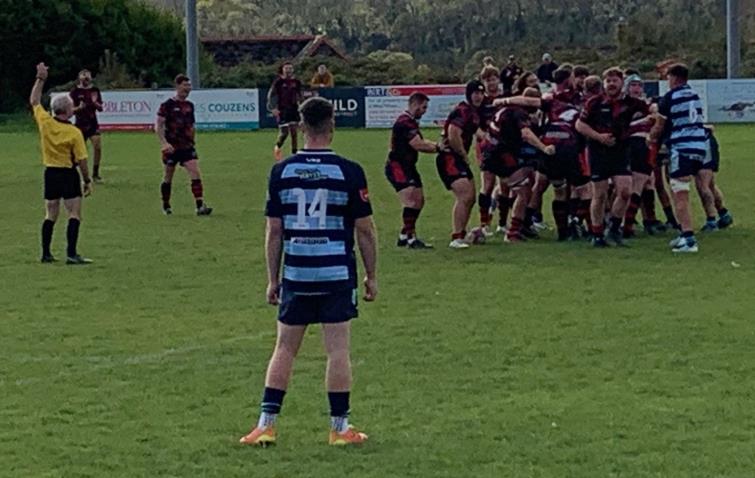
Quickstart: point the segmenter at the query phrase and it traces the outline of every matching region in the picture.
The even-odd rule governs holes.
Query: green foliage
[[[50,85],[58,85],[70,82],[83,67],[98,74],[103,60],[107,64],[106,50],[117,56],[120,70],[116,72],[115,84],[130,84],[147,86],[154,82],[167,85],[178,70],[183,68],[184,35],[180,19],[137,0],[71,0],[64,2],[57,0],[0,0],[0,29],[3,33],[3,40],[0,44],[0,92],[0,111],[12,110],[23,104],[34,77],[34,65],[42,60],[50,66]]]

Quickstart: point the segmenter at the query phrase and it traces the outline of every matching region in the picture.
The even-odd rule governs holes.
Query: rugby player
[[[290,132],[291,138],[291,154],[297,153],[298,143],[297,130],[300,119],[298,107],[302,99],[302,82],[294,76],[294,67],[291,62],[287,62],[282,65],[281,74],[274,80],[268,92],[267,105],[268,109],[278,121],[279,133],[274,149],[274,155],[276,162],[283,159],[282,147]]]
[[[555,155],[555,147],[544,144],[532,130],[532,119],[528,110],[515,104],[520,98],[512,97],[498,100],[503,107],[496,115],[490,126],[490,141],[495,147],[485,152],[483,168],[501,178],[501,182],[508,186],[516,198],[512,210],[511,224],[506,233],[505,242],[521,242],[525,240],[525,210],[531,198],[532,186],[533,164],[521,156],[525,144],[529,144],[541,152],[549,156]],[[539,102],[540,92],[533,88],[527,88],[524,93],[528,100]]]
[[[396,120],[392,128],[389,153],[385,168],[386,177],[397,193],[403,207],[402,219],[404,224],[398,236],[397,246],[413,249],[424,249],[433,247],[416,237],[416,224],[420,215],[425,202],[422,179],[416,167],[420,152],[429,153],[440,153],[440,146],[436,143],[425,140],[420,132],[419,121],[426,112],[429,104],[429,97],[423,93],[413,92],[409,97],[407,110],[402,113]]]
[[[458,104],[451,112],[445,121],[443,130],[444,150],[439,153],[436,159],[436,165],[440,178],[447,190],[454,192],[455,200],[452,215],[452,226],[453,230],[449,247],[456,249],[464,249],[470,246],[471,237],[467,239],[467,233],[466,229],[475,200],[474,195],[475,191],[474,178],[469,162],[468,153],[475,135],[481,124],[479,112],[484,97],[485,87],[479,80],[473,80],[466,84],[465,92],[466,100]]]
[[[268,274],[267,301],[279,306],[276,344],[267,370],[259,420],[251,432],[240,439],[241,444],[264,446],[276,443],[276,426],[292,371],[294,361],[309,324],[321,323],[327,356],[326,383],[330,408],[329,444],[339,446],[365,443],[367,436],[349,425],[350,393],[352,382],[350,354],[350,320],[357,317],[357,266],[354,251],[355,237],[362,256],[366,277],[364,281],[366,302],[375,300],[378,290],[376,270],[376,236],[365,175],[361,166],[334,153],[330,148],[335,126],[333,105],[324,98],[314,97],[304,102],[300,107],[305,144],[304,150],[273,166],[268,186],[266,244]]]
[[[667,71],[669,91],[659,100],[657,121],[649,135],[649,140],[651,144],[663,137],[669,149],[670,159],[669,169],[670,183],[675,209],[681,228],[681,235],[670,243],[673,252],[682,253],[693,253],[699,251],[698,243],[694,235],[693,222],[689,200],[689,194],[692,177],[707,189],[713,179],[712,158],[708,154],[708,137],[702,119],[703,112],[702,103],[698,95],[688,84],[689,70],[685,65],[678,63],[669,67]],[[667,123],[669,127],[666,134],[664,130]]]
[[[101,136],[97,116],[97,112],[103,112],[103,102],[100,90],[96,87],[92,85],[92,76],[89,70],[85,69],[79,72],[77,85],[69,92],[74,104],[75,122],[76,127],[82,131],[85,141],[90,139],[93,149],[93,168],[92,179],[96,182],[101,182],[100,169],[102,151],[101,150]]]
[[[625,246],[621,227],[631,193],[632,178],[630,160],[627,141],[630,123],[636,113],[648,114],[650,110],[646,102],[624,95],[623,72],[617,68],[610,68],[603,73],[604,93],[589,99],[576,124],[576,130],[587,138],[593,191],[591,210],[593,245],[597,247],[607,247],[608,243],[604,237],[606,206],[608,195],[608,180],[611,179],[615,187],[615,198],[611,205],[609,222],[611,226],[606,237],[617,246]]]
[[[82,132],[69,122],[74,113],[73,103],[69,95],[61,95],[54,98],[51,105],[54,116],[50,115],[40,104],[44,84],[48,76],[48,67],[43,63],[39,63],[36,68],[36,79],[31,92],[29,100],[39,130],[43,163],[45,167],[44,176],[44,193],[46,216],[41,228],[42,244],[41,263],[52,263],[57,261],[51,253],[51,245],[55,223],[59,215],[61,198],[69,217],[67,228],[67,265],[85,265],[93,262],[89,259],[85,258],[78,254],[77,245],[82,215],[82,179],[83,181],[83,195],[88,196],[93,190],[87,164],[87,151]],[[77,170],[81,170],[81,178]]]
[[[173,176],[177,165],[183,166],[189,175],[191,182],[191,190],[195,200],[197,216],[207,216],[211,214],[213,209],[204,203],[204,191],[198,161],[198,156],[195,146],[195,119],[193,103],[187,99],[192,89],[191,81],[186,75],[180,74],[175,79],[176,95],[161,104],[158,111],[155,129],[161,146],[162,160],[164,167],[164,176],[161,184],[162,210],[165,215],[172,215],[172,210],[170,202]]]
[[[724,205],[724,198],[723,193],[716,183],[716,176],[719,170],[720,164],[720,155],[719,146],[714,134],[714,127],[711,125],[705,125],[708,145],[708,156],[703,168],[712,170],[713,176],[708,183],[704,182],[701,178],[696,177],[696,187],[706,214],[706,222],[702,229],[703,232],[709,232],[730,227],[733,223],[733,216]],[[719,218],[715,219],[717,213]]]

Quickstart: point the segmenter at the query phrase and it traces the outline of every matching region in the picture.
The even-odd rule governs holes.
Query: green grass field
[[[44,214],[41,193],[42,168],[34,129],[14,127],[1,134],[3,172],[0,183],[5,212],[0,223],[0,474],[4,477],[544,477],[749,477],[755,475],[755,254],[753,126],[718,127],[723,156],[721,183],[737,222],[733,229],[702,237],[699,255],[673,257],[664,238],[639,238],[630,249],[592,250],[587,244],[555,243],[551,232],[538,242],[509,246],[499,238],[467,251],[447,250],[452,197],[442,188],[429,155],[420,160],[429,203],[419,223],[420,234],[438,246],[434,251],[397,250],[394,245],[401,209],[382,172],[388,131],[338,131],[335,149],[360,162],[367,171],[380,236],[379,301],[363,305],[353,328],[354,385],[352,422],[372,435],[367,447],[344,450],[327,447],[328,407],[324,389],[324,360],[319,329],[311,328],[301,352],[279,424],[279,446],[265,450],[243,448],[236,442],[256,419],[267,361],[275,338],[275,310],[264,301],[263,206],[274,132],[200,134],[198,141],[208,201],[216,210],[211,218],[196,218],[185,173],[177,173],[172,218],[160,214],[159,191],[161,168],[155,137],[145,134],[109,134],[104,139],[104,184],[86,202],[79,250],[97,262],[86,268],[39,264],[39,228]],[[66,232],[62,220],[56,229],[53,252],[63,258]]]

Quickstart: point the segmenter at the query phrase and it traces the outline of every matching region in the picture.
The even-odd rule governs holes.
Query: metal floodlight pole
[[[185,19],[186,17],[186,56],[187,74],[190,78],[194,88],[200,88],[199,64],[198,55],[197,15],[196,0],[186,0]]]
[[[740,44],[741,40],[739,30],[739,0],[727,0],[727,78],[730,79],[739,77],[740,57]]]

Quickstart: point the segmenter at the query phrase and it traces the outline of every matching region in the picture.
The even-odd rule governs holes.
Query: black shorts
[[[630,137],[627,141],[628,154],[630,155],[630,164],[632,172],[647,175],[651,175],[655,167],[655,160],[652,155],[650,150],[647,145],[645,138],[637,137]]]
[[[278,120],[278,126],[285,126],[291,123],[299,123],[301,119],[299,114],[298,107],[282,109],[281,108]]]
[[[278,321],[288,325],[306,325],[318,323],[338,323],[345,322],[358,317],[357,300],[357,289],[347,290],[317,295],[303,295],[288,291],[283,287],[281,291],[281,303],[279,308]]]
[[[454,153],[448,152],[440,152],[436,158],[436,166],[440,177],[446,189],[451,190],[454,182],[459,179],[473,179],[473,175],[468,163]]]
[[[49,200],[70,199],[76,198],[82,196],[81,181],[77,168],[63,168],[47,167],[44,172],[44,199]]]
[[[397,161],[387,160],[385,168],[385,175],[388,180],[397,193],[398,192],[409,187],[423,188],[421,177],[416,167],[416,164],[406,163],[402,163]]]
[[[91,126],[84,129],[81,129],[85,142],[86,141],[90,139],[94,136],[98,136],[101,134],[99,128],[99,126],[100,125],[96,124]]]
[[[163,163],[169,166],[184,165],[184,163],[193,160],[197,160],[199,159],[195,148],[188,149],[179,149],[170,154],[163,153]]]
[[[705,166],[711,162],[706,163],[706,157],[702,155],[684,153],[674,149],[671,149],[670,154],[669,177],[673,179],[677,179],[689,176],[695,176],[703,169],[710,169]]]
[[[590,162],[591,178],[592,182],[597,182],[607,180],[615,176],[626,176],[632,174],[630,157],[628,153],[629,150],[624,143],[619,145],[609,148],[591,145],[588,149]]]
[[[706,157],[706,162],[703,164],[702,169],[706,169],[718,173],[720,166],[720,156],[719,145],[715,137],[712,133],[709,133],[708,148],[708,154]]]
[[[580,153],[578,145],[561,144],[555,144],[556,150],[556,154],[552,156],[545,155],[542,164],[540,171],[552,182],[560,182],[564,181],[570,185],[577,187],[582,186],[588,183],[590,178],[584,169],[580,161]]]
[[[518,170],[525,167],[525,161],[510,152],[501,151],[497,148],[492,150],[486,150],[483,155],[483,159],[480,167],[481,171],[488,172],[502,178],[506,178],[512,175]]]

